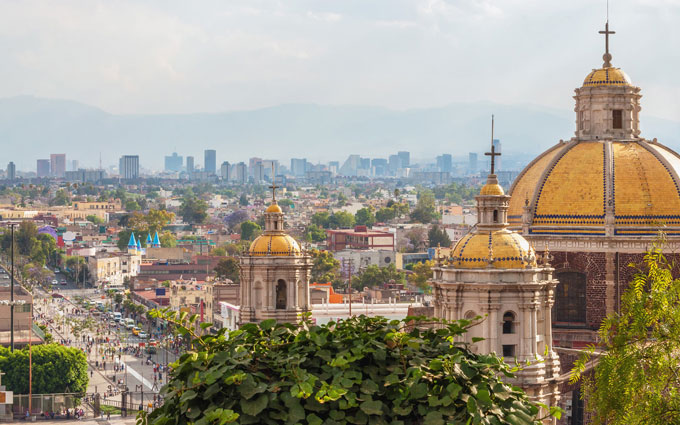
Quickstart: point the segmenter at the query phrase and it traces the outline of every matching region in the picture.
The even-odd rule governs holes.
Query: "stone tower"
[[[272,204],[265,210],[265,232],[252,242],[249,250],[240,257],[241,302],[240,323],[258,323],[267,319],[275,319],[280,322],[297,323],[303,313],[311,312],[309,285],[312,263],[311,257],[301,250],[296,240],[285,232],[283,212],[275,198],[276,185],[272,185],[273,197]]]
[[[494,352],[504,357],[507,362],[519,361],[532,363],[518,372],[511,382],[524,390],[533,401],[554,405],[558,403],[557,386],[554,380],[560,373],[559,357],[553,350],[551,312],[553,301],[553,291],[557,282],[552,276],[552,269],[546,260],[543,265],[538,265],[535,252],[524,237],[508,229],[507,213],[511,196],[506,196],[493,173],[493,162],[491,172],[477,199],[478,225],[456,244],[451,257],[444,264],[440,261],[434,269],[433,279],[435,316],[449,320],[468,319],[480,316],[485,318],[470,329],[465,337],[469,343],[473,337],[485,338],[473,345],[473,350],[482,353]]]

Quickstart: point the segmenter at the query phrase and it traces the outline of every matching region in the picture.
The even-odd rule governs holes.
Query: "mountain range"
[[[349,153],[372,157],[385,157],[399,150],[409,150],[412,158],[431,159],[445,152],[464,158],[470,152],[484,152],[490,144],[490,114],[496,115],[496,137],[502,140],[504,152],[534,156],[561,139],[568,139],[573,135],[574,121],[573,112],[532,105],[503,105],[486,102],[456,103],[441,107],[399,110],[367,106],[333,106],[310,104],[287,104],[259,109],[218,113],[123,115],[112,114],[95,107],[72,101],[21,96],[0,99],[0,144],[5,148],[0,156],[0,167],[13,160],[21,170],[34,170],[36,158],[49,158],[49,153],[67,153],[67,159],[77,159],[84,167],[97,167],[100,153],[104,167],[115,164],[122,154],[139,154],[141,166],[148,169],[162,169],[164,156],[176,151],[181,155],[195,155],[197,164],[203,164],[203,149],[217,149],[218,164],[225,160],[234,163],[256,157],[286,160],[292,157],[306,157],[313,161],[344,160]],[[642,115],[643,137],[654,138],[674,149],[680,148],[680,122]]]

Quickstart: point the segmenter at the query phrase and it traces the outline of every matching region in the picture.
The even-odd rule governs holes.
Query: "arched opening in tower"
[[[287,303],[287,286],[285,280],[279,279],[277,283],[276,290],[276,309],[286,309]]]

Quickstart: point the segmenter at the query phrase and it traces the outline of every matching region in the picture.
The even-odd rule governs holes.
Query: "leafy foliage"
[[[392,282],[397,283],[405,283],[405,274],[402,272],[397,270],[394,264],[391,264],[386,267],[380,267],[376,265],[369,265],[366,267],[352,279],[352,286],[357,289],[362,291],[365,286],[371,288]]]
[[[444,229],[440,229],[438,225],[432,226],[428,232],[429,247],[435,247],[439,246],[446,247],[451,246],[452,243],[448,235]]]
[[[466,344],[453,340],[466,331],[469,321],[441,322],[443,327],[437,330],[408,326],[410,322],[360,316],[321,326],[282,324],[267,320],[258,325],[249,323],[236,331],[219,330],[217,334],[194,338],[198,351],[185,353],[174,366],[169,383],[161,391],[166,403],[148,415],[141,413],[138,422],[162,425],[173,423],[202,425],[231,423],[248,424],[423,424],[442,425],[446,423],[505,424],[538,424],[538,407],[532,404],[521,390],[503,382],[502,377],[512,376],[511,369],[496,355],[481,355],[473,353]],[[180,334],[191,333],[191,318],[165,310],[155,314],[175,323]]]
[[[622,425],[653,424],[680,424],[680,299],[680,280],[672,278],[673,265],[666,261],[658,242],[645,256],[644,268],[639,270],[622,298],[620,312],[607,315],[599,330],[601,354],[595,354],[596,347],[592,346],[575,364],[572,373],[572,383],[581,380],[583,392],[596,424]],[[586,373],[590,361],[598,361],[593,373]]]
[[[206,220],[208,205],[205,201],[194,196],[188,196],[184,198],[179,210],[179,214],[185,222],[192,224],[202,224]]]
[[[373,212],[373,208],[363,208],[359,209],[355,215],[355,221],[357,225],[372,226],[376,222],[376,218]]]
[[[240,224],[240,231],[242,240],[251,240],[261,233],[261,226],[258,224],[249,220],[246,220]]]
[[[32,346],[32,390],[34,394],[39,394],[67,392],[85,392],[88,384],[87,363],[85,354],[77,348],[66,347],[56,344]],[[29,358],[28,348],[11,352],[6,348],[0,347],[0,370],[6,374],[2,378],[2,382],[9,390],[19,394],[28,394]]]
[[[432,272],[431,268],[434,265],[432,261],[426,261],[414,264],[412,268],[413,273],[409,275],[408,280],[415,285],[420,289],[427,293],[431,292],[431,286],[427,283],[428,279],[432,278]]]
[[[239,264],[238,260],[232,257],[225,257],[227,258],[220,259],[214,270],[218,278],[229,279],[235,283],[239,283]]]
[[[413,221],[427,224],[438,218],[435,206],[435,198],[433,192],[428,190],[424,190],[419,193],[418,201],[415,208],[411,212],[410,216]]]
[[[311,282],[326,283],[330,282],[338,284],[339,282],[340,264],[338,260],[334,258],[330,252],[326,251],[312,250],[311,254],[313,258],[313,264],[311,272]]]
[[[307,228],[305,236],[305,239],[310,242],[321,242],[325,241],[327,237],[325,230],[314,224],[310,224]]]

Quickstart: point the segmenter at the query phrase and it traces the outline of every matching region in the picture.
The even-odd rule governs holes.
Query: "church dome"
[[[522,171],[511,187],[508,220],[511,226],[516,228],[528,224],[530,234],[565,235],[605,235],[605,225],[613,225],[613,235],[654,235],[660,227],[680,227],[680,155],[657,142],[639,141],[576,141],[556,144],[539,156]]]
[[[505,193],[503,189],[499,184],[495,183],[486,183],[482,188],[480,192],[480,195],[505,195]]]
[[[624,71],[619,68],[609,67],[604,67],[606,68],[595,69],[587,75],[583,83],[583,87],[621,86],[631,86],[632,84],[630,79]]]
[[[266,210],[266,213],[281,213],[283,212],[280,206],[276,203],[272,203]]]
[[[526,239],[517,233],[506,229],[494,231],[480,231],[468,233],[455,246],[452,255],[452,265],[457,268],[487,268],[491,259],[493,268],[522,269],[528,266],[536,267],[535,253]]]
[[[300,254],[300,246],[294,238],[286,234],[263,234],[255,239],[250,245],[249,254],[252,256],[292,256]]]

